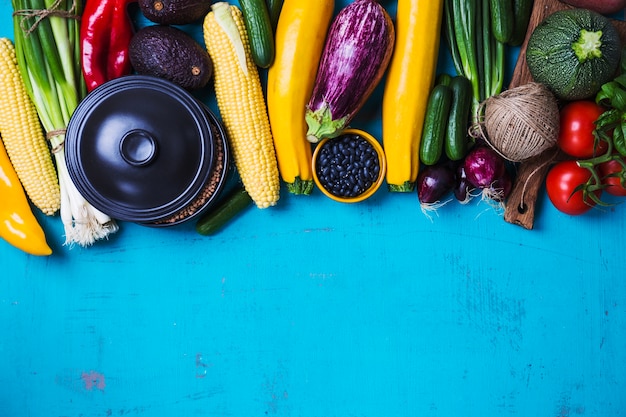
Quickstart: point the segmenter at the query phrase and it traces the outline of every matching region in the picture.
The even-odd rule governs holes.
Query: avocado
[[[194,90],[204,87],[209,81],[213,73],[213,65],[207,51],[193,38],[181,29],[166,25],[151,25],[143,28],[136,32],[129,43],[129,57],[134,70],[141,75],[149,75],[159,77],[170,81],[188,90]]]
[[[139,0],[138,3],[142,14],[148,19],[156,23],[166,25],[181,25],[193,23],[205,17],[210,10],[211,4],[211,0]]]

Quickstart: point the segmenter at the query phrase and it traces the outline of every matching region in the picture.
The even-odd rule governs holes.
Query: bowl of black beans
[[[386,161],[383,149],[379,142],[370,134],[362,130],[350,128],[343,131],[337,136],[332,138],[325,138],[318,143],[313,154],[313,178],[318,188],[327,196],[336,201],[347,203],[354,203],[365,200],[376,192],[384,180],[386,168]]]

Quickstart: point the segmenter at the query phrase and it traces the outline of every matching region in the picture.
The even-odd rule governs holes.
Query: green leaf
[[[622,156],[626,156],[626,124],[621,124],[616,127],[613,133],[613,143],[615,148]]]
[[[626,73],[623,73],[614,79],[613,81],[619,84],[621,87],[626,88]]]
[[[626,91],[620,88],[613,91],[613,95],[610,101],[611,102],[611,106],[621,111],[626,111]]]
[[[603,112],[598,118],[595,122],[597,130],[605,132],[613,128],[617,124],[621,122],[622,118],[622,112],[616,109],[610,109]]]
[[[597,93],[596,98],[596,103],[609,102],[610,102],[614,89],[618,88],[617,84],[615,82],[611,81],[606,83],[602,85],[600,91]]]

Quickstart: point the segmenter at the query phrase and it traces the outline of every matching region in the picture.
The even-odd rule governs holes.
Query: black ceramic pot
[[[68,124],[65,143],[66,162],[71,179],[85,199],[95,207],[112,218],[152,226],[166,226],[175,225],[195,217],[204,211],[217,199],[225,184],[229,173],[230,153],[223,126],[209,108],[185,90],[168,81],[151,76],[131,75],[108,82],[94,90],[79,104]]]

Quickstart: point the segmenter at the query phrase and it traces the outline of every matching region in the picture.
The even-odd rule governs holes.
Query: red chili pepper
[[[128,45],[134,33],[133,25],[127,10],[127,5],[138,0],[88,0],[86,4],[82,15],[80,32],[81,50],[81,64],[88,91],[91,91],[100,85],[111,80],[131,73],[132,69],[129,57]]]

